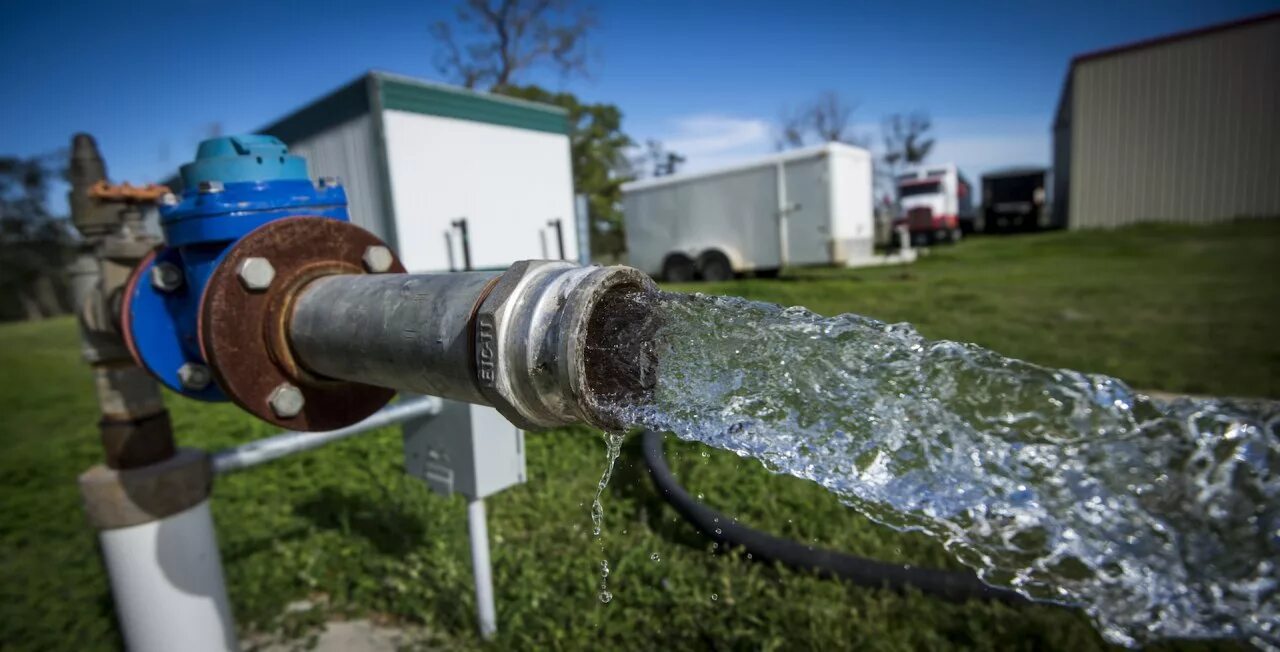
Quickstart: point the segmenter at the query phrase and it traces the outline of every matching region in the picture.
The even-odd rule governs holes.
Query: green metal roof
[[[396,110],[559,134],[568,134],[567,112],[558,107],[414,79],[407,77],[374,71],[366,74],[336,90],[256,132],[275,136],[288,143],[304,139],[370,111],[370,107],[379,105],[385,110]]]

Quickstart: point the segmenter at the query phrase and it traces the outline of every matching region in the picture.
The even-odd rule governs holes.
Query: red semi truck
[[[913,243],[955,242],[961,239],[962,235],[973,231],[974,215],[972,186],[953,163],[918,167],[895,177],[898,200],[898,215],[894,222],[895,228],[904,225],[909,229]]]

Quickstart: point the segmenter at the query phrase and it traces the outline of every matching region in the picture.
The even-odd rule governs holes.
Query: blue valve
[[[217,385],[202,353],[198,324],[204,288],[230,248],[256,228],[279,219],[303,216],[348,221],[346,193],[334,180],[311,181],[304,158],[289,153],[283,142],[271,136],[243,135],[206,140],[199,145],[195,160],[180,168],[184,191],[180,198],[167,197],[160,207],[160,221],[167,243],[137,266],[125,291],[122,320],[125,339],[138,362],[172,390],[189,397],[209,401],[226,401],[227,397]]]

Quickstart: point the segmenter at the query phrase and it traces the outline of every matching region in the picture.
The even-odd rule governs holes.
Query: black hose
[[[910,587],[930,595],[955,601],[977,598],[1017,603],[1027,602],[1026,598],[1013,591],[989,586],[972,573],[921,568],[877,561],[827,549],[818,548],[768,534],[740,524],[692,498],[673,476],[664,456],[662,433],[645,431],[642,442],[643,454],[655,486],[664,499],[687,521],[723,548],[736,547],[748,552],[754,561],[776,561],[795,569],[816,572],[819,576],[842,579],[866,587],[886,587],[900,591]]]

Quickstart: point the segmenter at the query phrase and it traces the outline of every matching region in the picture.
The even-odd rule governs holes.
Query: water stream
[[[971,344],[926,340],[907,324],[888,324],[851,314],[828,318],[804,310],[724,297],[661,294],[656,310],[623,311],[629,319],[609,326],[598,347],[625,349],[632,376],[643,379],[644,392],[618,391],[603,398],[605,407],[625,423],[664,431],[761,461],[768,469],[816,482],[871,519],[894,528],[927,532],[990,584],[1013,588],[1034,599],[1082,606],[1109,642],[1132,645],[1163,638],[1243,638],[1268,647],[1280,642],[1280,413],[1273,404],[1224,400],[1157,401],[1136,393],[1115,378],[1047,368],[1002,356]],[[653,343],[636,352],[632,341]]]
[[[613,432],[605,432],[604,437],[606,448],[606,466],[601,478],[598,483],[591,507],[591,517],[593,524],[593,535],[599,543],[602,558],[600,564],[600,579],[598,598],[602,603],[608,603],[614,598],[608,587],[608,577],[610,572],[604,538],[604,513],[601,498],[610,480],[625,437],[625,433]]]

